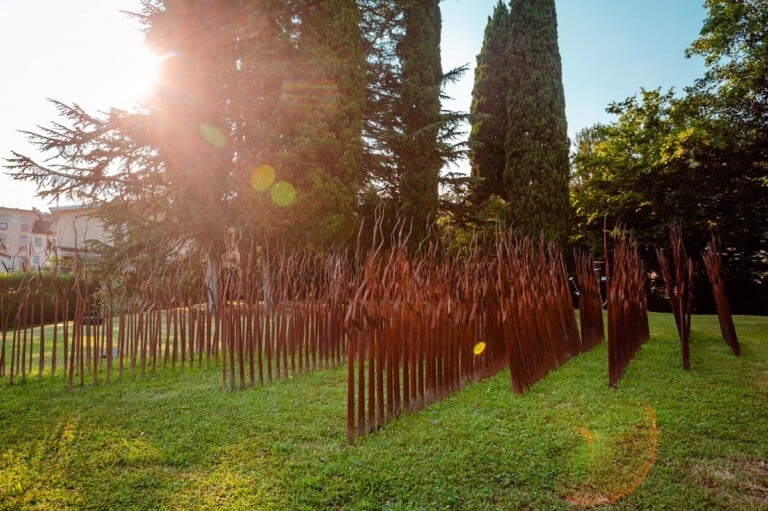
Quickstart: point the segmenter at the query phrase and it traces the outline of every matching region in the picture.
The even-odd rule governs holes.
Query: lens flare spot
[[[295,201],[296,195],[296,191],[292,184],[285,181],[278,181],[270,190],[270,195],[273,202],[279,206],[290,206]]]
[[[223,148],[226,144],[226,137],[220,130],[213,126],[209,124],[202,124],[200,127],[200,132],[203,138],[210,144],[215,147],[219,148]]]
[[[486,347],[486,343],[481,341],[477,343],[474,347],[473,352],[475,356],[479,356],[480,355],[485,351]]]
[[[253,170],[250,181],[253,189],[259,191],[267,190],[273,183],[275,181],[276,175],[275,169],[269,165],[260,165]]]

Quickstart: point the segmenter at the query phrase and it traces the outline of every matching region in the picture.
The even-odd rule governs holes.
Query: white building
[[[98,209],[98,205],[75,205],[50,208],[51,212],[56,221],[56,254],[60,261],[74,260],[77,255],[83,260],[94,256],[91,249],[94,243],[98,244],[113,245],[115,234],[112,229],[94,216]]]
[[[30,210],[0,207],[0,271],[23,271],[45,266],[48,262],[51,255],[51,250],[56,237],[54,219],[52,215],[34,209]]]

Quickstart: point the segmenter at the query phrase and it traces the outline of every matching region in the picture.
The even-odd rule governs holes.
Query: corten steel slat
[[[253,287],[250,277],[250,255],[248,264],[249,272],[248,278],[246,278],[247,288],[245,300],[246,308],[246,343],[248,363],[248,367],[249,387],[255,386],[255,339],[256,317],[253,300],[252,291]],[[252,254],[253,247],[250,249]]]
[[[140,376],[144,378],[145,373],[147,350],[147,320],[146,322],[147,315],[143,308],[142,309],[139,314],[138,324],[139,340],[139,346],[140,354],[139,358],[140,370]]]
[[[267,321],[265,317],[265,306],[257,301],[255,305],[255,347],[257,359],[258,373],[258,378],[259,384],[264,384],[264,360],[265,338],[264,330],[266,327]]]
[[[690,370],[690,351],[689,346],[692,293],[692,279],[693,269],[692,262],[687,257],[682,239],[682,233],[679,226],[673,226],[670,230],[670,239],[672,258],[671,264],[661,250],[656,251],[664,279],[667,292],[671,303],[680,340],[683,365],[684,370]]]
[[[376,329],[369,329],[365,334],[368,358],[367,361],[367,399],[367,424],[369,430],[374,430],[376,407],[376,374],[379,370],[376,361]]]
[[[348,359],[347,382],[347,439],[349,443],[353,443],[356,435],[355,428],[355,365],[356,345],[360,334],[351,335],[347,346],[348,350],[347,361]]]
[[[609,385],[615,386],[630,361],[644,342],[648,339],[647,330],[647,313],[645,307],[644,269],[640,261],[637,244],[629,237],[619,232],[614,238],[614,247],[611,277],[608,284],[608,334],[609,362]]]
[[[290,314],[288,324],[288,336],[291,355],[290,356],[291,374],[295,376],[297,373],[297,357],[298,359],[298,367],[301,368],[302,362],[302,357],[301,342],[296,332],[303,331],[303,326],[301,326],[302,313],[301,308],[294,301],[290,309]]]
[[[118,382],[122,382],[124,367],[124,354],[126,342],[126,321],[125,296],[123,295],[118,312],[118,332],[117,347],[119,359],[118,360]],[[65,350],[65,359],[66,357],[66,348]]]
[[[171,311],[172,318],[173,334],[172,338],[173,338],[171,365],[172,371],[175,372],[179,355],[179,335],[180,313],[181,315],[180,307],[174,307]]]
[[[740,356],[741,352],[724,284],[722,277],[722,264],[715,237],[713,235],[707,246],[706,250],[702,252],[702,258],[711,285],[716,307],[721,333],[725,341],[729,345],[736,356]]]
[[[582,342],[581,347],[582,351],[587,351],[604,341],[604,328],[602,314],[602,302],[600,294],[600,285],[599,276],[595,269],[594,261],[587,253],[579,252],[574,254],[579,292],[579,304]]]
[[[375,389],[376,411],[376,429],[384,427],[386,422],[385,413],[385,386],[384,382],[385,370],[385,351],[383,346],[385,345],[385,336],[382,330],[383,320],[380,324],[375,326],[372,333],[375,339],[375,381],[374,385]],[[386,304],[381,304],[385,311],[383,314],[386,314]]]
[[[225,295],[225,298],[221,305],[221,308],[226,317],[227,325],[226,333],[227,335],[227,343],[229,374],[229,388],[233,391],[237,389],[236,378],[237,356],[237,329],[236,318],[229,304],[227,304]]]
[[[156,374],[157,349],[159,344],[158,335],[159,333],[158,326],[160,319],[158,316],[159,308],[154,304],[152,308],[148,313],[149,319],[149,324],[148,328],[150,332],[149,348],[150,352],[150,374]]]
[[[188,343],[187,351],[190,369],[194,368],[195,353],[194,350],[196,329],[196,318],[193,312],[193,304],[191,300],[188,300],[186,308],[185,308],[188,326],[188,337],[187,341]]]
[[[16,342],[18,334],[18,328],[14,327],[12,335],[11,346],[10,360],[9,375],[9,384],[12,385],[14,384],[14,380],[16,365]],[[14,321],[14,325],[18,325],[21,309],[19,305],[19,307]]]
[[[29,319],[29,304],[25,302],[23,323],[22,332],[22,348],[20,354],[21,380],[23,383],[26,379],[27,367],[26,368],[27,360],[27,326]]]
[[[62,330],[62,341],[63,363],[63,369],[66,375],[68,368],[68,348],[70,341],[70,323],[67,319],[69,316],[70,305],[70,301],[66,300],[64,304],[64,319]]]
[[[38,266],[37,281],[37,292],[39,299],[39,337],[38,360],[38,374],[37,378],[39,381],[42,377],[45,364],[45,336],[44,299],[42,289],[42,270]]]
[[[54,306],[53,319],[52,346],[51,365],[51,376],[55,376],[57,367],[58,345],[58,327],[60,308],[60,300],[59,289],[61,285],[58,278],[58,263],[55,263],[51,278],[53,289],[53,308]],[[3,362],[0,360],[0,375],[2,375],[2,370]],[[0,359],[4,355],[4,345],[3,348],[0,352]],[[0,326],[0,330],[4,333],[4,329]]]
[[[365,405],[366,404],[365,397],[365,366],[367,346],[367,332],[358,338],[359,343],[356,350],[358,357],[358,413],[357,432],[358,436],[365,436],[366,428],[365,420],[366,416]]]
[[[287,306],[285,303],[281,303],[281,307],[279,309],[279,315],[278,319],[279,323],[278,334],[278,344],[280,350],[277,361],[279,365],[282,359],[282,379],[289,379],[288,368],[288,357],[287,334]]]
[[[179,338],[180,358],[179,363],[181,371],[184,371],[187,357],[187,336],[186,331],[188,322],[186,308],[186,301],[180,302],[179,311]]]
[[[172,295],[175,293],[168,293],[164,294],[165,326],[164,353],[163,358],[163,373],[166,373],[171,354],[170,348],[171,346],[171,342],[173,307],[173,300]],[[172,271],[169,278],[172,283],[176,281],[176,272]],[[122,356],[122,351],[118,353]]]
[[[419,357],[419,352],[418,319],[416,316],[415,306],[410,307],[409,323],[407,329],[409,333],[408,343],[409,361],[410,365],[409,372],[409,391],[410,389],[409,402],[411,408],[415,409],[421,407],[420,399],[418,391]]]
[[[220,351],[221,363],[222,387],[223,392],[227,390],[227,376],[229,349],[228,348],[228,335],[229,323],[228,319],[224,314],[223,302],[221,298],[221,294],[219,294],[218,302],[219,306],[216,307],[217,325],[217,329],[220,333],[219,340],[220,345],[219,347]]]
[[[6,376],[6,349],[7,335],[9,327],[9,315],[7,311],[8,309],[4,306],[5,296],[0,294],[0,377]],[[2,311],[6,311],[5,315]]]
[[[265,295],[265,302],[264,327],[265,331],[264,336],[264,344],[265,348],[264,353],[265,362],[267,369],[267,381],[271,383],[273,381],[272,366],[272,336],[273,315],[272,312],[271,299]]]
[[[241,303],[238,300],[234,305],[234,317],[236,324],[235,337],[235,341],[237,349],[239,386],[241,390],[246,389],[245,376],[245,338],[243,320],[243,308]]]

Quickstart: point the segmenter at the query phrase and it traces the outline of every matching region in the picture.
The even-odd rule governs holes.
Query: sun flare
[[[131,108],[142,102],[153,90],[157,84],[160,69],[163,58],[154,54],[143,45],[125,47],[123,58],[118,58],[113,71],[108,99],[112,100],[110,106],[122,108]]]

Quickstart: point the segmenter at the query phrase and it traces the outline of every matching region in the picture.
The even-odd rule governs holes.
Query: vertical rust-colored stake
[[[579,291],[579,304],[582,342],[581,347],[582,351],[586,351],[601,343],[604,339],[604,330],[602,314],[602,302],[600,294],[600,285],[599,276],[596,271],[593,259],[587,254],[583,252],[574,253],[574,258],[576,265],[576,272]]]
[[[211,358],[215,356],[215,340],[213,336],[213,329],[215,325],[215,319],[206,306],[206,312],[205,316],[206,322],[205,329],[206,327],[206,333],[205,337],[206,343],[205,347],[206,355],[206,369],[211,369]]]
[[[367,334],[366,339],[368,359],[368,382],[367,386],[368,390],[367,395],[368,399],[367,406],[367,424],[369,430],[374,430],[376,403],[376,389],[375,385],[376,381],[376,373],[378,369],[376,362],[376,342],[375,329],[370,329]]]
[[[42,379],[45,363],[45,314],[44,297],[42,283],[42,269],[38,266],[37,283],[37,290],[39,298],[39,342],[38,365],[38,380]]]
[[[124,353],[126,341],[125,338],[126,321],[125,296],[123,295],[118,313],[118,338],[117,347],[119,360],[118,361],[118,382],[122,382],[124,367]]]
[[[721,273],[722,264],[715,237],[713,235],[708,244],[706,250],[702,252],[702,257],[712,289],[722,336],[733,352],[735,356],[740,356],[741,352],[740,347],[731,312],[730,307]]]
[[[27,365],[27,326],[29,323],[29,305],[25,302],[24,313],[24,317],[22,327],[22,347],[20,360],[21,372],[21,380],[23,384],[26,381]]]
[[[172,321],[173,333],[172,337],[173,341],[172,352],[171,364],[172,372],[176,373],[176,366],[178,357],[179,347],[179,339],[180,307],[177,306],[173,308],[171,312],[172,316]]]
[[[348,362],[347,381],[347,439],[350,444],[353,444],[355,439],[355,368],[356,343],[357,335],[351,335],[348,344],[348,353],[347,358]]]
[[[4,304],[5,300],[4,291],[0,295],[0,378],[6,375],[6,346],[7,334],[9,326],[9,315]],[[6,311],[5,315],[2,311]]]
[[[142,309],[139,314],[138,319],[137,332],[138,336],[137,343],[139,352],[138,353],[139,372],[141,377],[145,377],[146,357],[147,352],[146,347],[147,338],[146,333],[146,320],[147,316],[146,312]]]
[[[185,368],[187,356],[187,335],[186,337],[187,317],[189,314],[187,302],[180,302],[179,321],[179,332],[180,362],[180,368],[183,373]]]
[[[9,385],[14,385],[14,378],[17,365],[16,361],[17,343],[18,334],[19,330],[17,326],[19,323],[21,308],[18,308],[16,316],[13,325],[14,325],[12,337],[10,359]]]
[[[68,351],[70,339],[69,335],[70,331],[70,327],[69,312],[71,310],[70,305],[70,300],[67,298],[64,303],[64,308],[62,332],[63,337],[62,340],[63,344],[62,348],[63,354],[63,368],[66,376],[68,368]]]
[[[58,331],[58,326],[60,307],[58,287],[59,286],[56,268],[57,264],[55,264],[52,277],[53,297],[52,295],[54,309],[53,316],[52,348],[51,361],[51,377],[55,376],[57,367],[58,345],[58,341],[57,337]],[[0,357],[3,355],[0,352]]]
[[[188,336],[187,341],[188,345],[187,349],[189,364],[189,369],[194,369],[194,348],[196,328],[196,323],[195,310],[191,302],[187,302],[186,313],[188,328]]]
[[[644,270],[639,258],[637,245],[631,237],[618,232],[614,239],[613,270],[611,279],[608,284],[609,384],[615,386],[628,363],[632,359],[642,343],[648,339],[647,331],[647,314],[644,310],[645,302]],[[660,262],[663,271],[666,263],[662,255]]]
[[[366,425],[365,420],[365,361],[367,344],[367,333],[362,335],[358,336],[358,345],[356,350],[358,357],[358,402],[357,409],[358,413],[357,424],[357,432],[358,436],[365,436]]]
[[[69,370],[67,378],[67,387],[70,388],[73,386],[74,373],[76,358],[77,335],[78,315],[80,311],[80,301],[76,299],[75,301],[74,314],[74,319],[72,323],[72,336],[70,342],[69,365],[68,370]],[[65,351],[65,359],[67,355]],[[65,334],[65,340],[66,338],[66,332]]]
[[[172,303],[169,296],[165,296],[164,308],[165,312],[164,316],[165,322],[164,320],[165,325],[164,329],[165,333],[163,349],[164,350],[162,368],[163,374],[167,374],[167,369],[170,359],[170,355],[172,319]]]
[[[682,239],[682,233],[679,226],[673,226],[670,230],[670,239],[672,251],[672,268],[661,250],[656,251],[675,319],[680,339],[684,370],[688,370],[690,366],[689,344],[691,304],[692,300],[692,277],[693,269],[692,264],[686,255]]]
[[[246,388],[245,381],[245,335],[243,321],[242,305],[239,301],[235,303],[234,313],[236,324],[236,341],[238,357],[238,364],[240,388],[242,390]]]

